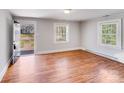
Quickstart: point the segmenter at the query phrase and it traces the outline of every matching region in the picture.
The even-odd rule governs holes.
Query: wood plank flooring
[[[16,63],[14,65],[10,66],[4,77],[2,81],[4,83],[18,83],[16,82],[25,83],[115,83],[124,82],[124,64],[105,58],[88,52],[80,50],[75,50],[77,51],[71,51],[65,52],[55,53],[40,55],[32,55],[24,56],[20,57]]]

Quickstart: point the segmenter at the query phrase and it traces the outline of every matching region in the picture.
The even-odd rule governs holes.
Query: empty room
[[[124,9],[0,9],[0,40],[1,44],[0,49],[0,82],[3,83],[123,83],[124,81]]]

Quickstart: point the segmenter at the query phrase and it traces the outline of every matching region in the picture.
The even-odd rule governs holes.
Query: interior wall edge
[[[9,66],[13,59],[13,54],[9,59],[7,63],[6,61],[6,64],[3,68],[3,69],[0,74],[0,80],[1,82]]]
[[[81,50],[89,52],[97,55],[100,56],[113,60],[121,63],[124,63],[124,61],[117,58],[116,57],[105,54],[95,51],[88,49],[87,49],[83,47],[82,46]]]
[[[76,47],[74,48],[63,49],[59,50],[61,49],[53,50],[41,51],[36,52],[36,54],[46,54],[51,53],[62,52],[74,50],[78,50],[82,48],[80,47]]]

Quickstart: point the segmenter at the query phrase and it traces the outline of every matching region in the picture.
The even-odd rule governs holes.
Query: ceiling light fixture
[[[69,14],[71,11],[71,9],[64,9],[64,13],[67,14]]]

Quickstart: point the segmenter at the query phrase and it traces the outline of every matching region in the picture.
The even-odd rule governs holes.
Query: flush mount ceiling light
[[[69,14],[71,11],[71,9],[64,9],[64,13],[67,14]]]

